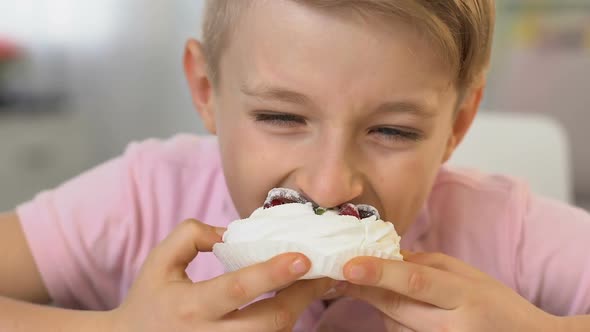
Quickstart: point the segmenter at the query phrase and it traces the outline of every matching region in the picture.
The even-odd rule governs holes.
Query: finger
[[[470,284],[466,282],[464,278],[450,272],[439,270],[409,262],[382,259],[373,257],[360,257],[352,260],[344,266],[344,276],[352,283],[361,285],[374,286],[392,291],[401,294],[419,301],[428,303],[444,309],[453,309],[459,306],[464,300],[466,291]]]
[[[214,244],[222,241],[222,233],[224,229],[205,224],[196,220],[191,220],[182,221],[152,252],[149,258],[150,266],[162,272],[164,276],[171,277],[175,279],[184,279],[186,275],[185,270],[189,263],[196,257],[199,252],[211,251]]]
[[[446,271],[461,275],[470,278],[480,278],[485,276],[484,273],[453,257],[440,253],[428,253],[424,252],[420,253],[413,253],[404,251],[403,256],[405,261],[427,266],[437,269]]]
[[[323,278],[324,279],[308,280],[299,281],[288,287],[279,293],[274,297],[259,301],[250,305],[242,310],[233,312],[225,317],[224,324],[235,327],[241,331],[290,331],[303,311],[314,301],[320,298],[334,283],[331,279]]]
[[[295,253],[287,253],[275,257],[265,262],[254,265],[196,284],[195,297],[200,299],[211,318],[218,318],[251,302],[261,295],[284,287],[294,282],[306,273],[311,268],[311,262],[303,254]]]
[[[408,329],[419,331],[429,331],[436,330],[436,328],[442,326],[441,323],[446,310],[421,302],[393,292],[376,287],[368,286],[351,285],[345,290],[345,295],[364,301],[372,305],[386,316],[386,320],[392,320],[391,325],[394,326],[402,325]]]

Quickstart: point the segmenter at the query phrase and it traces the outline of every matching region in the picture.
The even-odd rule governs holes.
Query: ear
[[[213,90],[211,82],[208,76],[206,59],[201,45],[197,40],[189,39],[186,44],[183,61],[185,74],[192,98],[193,104],[199,113],[207,130],[212,134],[216,134],[216,130],[215,115],[213,97]]]
[[[442,161],[443,163],[449,160],[452,154],[463,139],[468,131],[476,115],[483,96],[484,86],[469,90],[468,94],[461,103],[454,117],[453,122],[452,134],[447,143],[446,149]]]

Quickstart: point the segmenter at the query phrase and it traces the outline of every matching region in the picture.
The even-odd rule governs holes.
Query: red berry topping
[[[360,219],[360,216],[359,211],[355,205],[351,203],[345,203],[339,207],[339,215],[348,215],[356,217],[358,219]]]
[[[286,204],[291,203],[301,203],[303,204],[308,202],[301,194],[294,190],[285,188],[273,188],[268,194],[263,206],[266,209],[274,206]]]
[[[281,205],[289,203],[295,203],[291,201],[283,198],[274,198],[269,202],[265,202],[264,207],[265,208],[269,208],[274,206]]]

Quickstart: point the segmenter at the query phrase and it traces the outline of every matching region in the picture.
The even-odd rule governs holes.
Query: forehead
[[[293,1],[280,0],[276,1],[258,1],[246,10],[237,26],[221,59],[222,82],[228,80],[240,87],[250,87],[274,85],[278,84],[282,87],[302,89],[311,97],[326,98],[337,95],[358,96],[365,98],[388,96],[421,97],[446,93],[452,85],[451,72],[440,59],[432,46],[419,30],[401,20],[361,16],[357,12],[331,9],[319,9]]]

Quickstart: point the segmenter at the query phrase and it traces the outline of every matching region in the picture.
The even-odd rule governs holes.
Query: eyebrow
[[[241,85],[241,92],[249,96],[262,99],[273,100],[299,105],[310,106],[314,105],[313,101],[305,94],[280,87],[263,85],[255,87],[250,87],[245,84]],[[429,118],[433,117],[437,114],[429,110],[426,106],[420,103],[409,100],[405,101],[386,102],[380,105],[376,108],[374,113],[387,113],[412,114],[422,118]]]
[[[388,113],[411,114],[423,118],[431,118],[436,116],[436,112],[429,110],[429,108],[422,104],[417,102],[411,101],[399,101],[395,102],[387,102],[382,104],[378,106],[375,113]]]
[[[249,96],[258,98],[278,101],[295,104],[306,105],[310,106],[314,104],[309,97],[302,93],[279,87],[273,86],[264,86],[250,87],[245,84],[241,86],[241,92]]]

